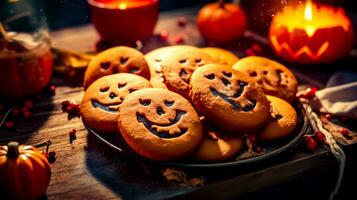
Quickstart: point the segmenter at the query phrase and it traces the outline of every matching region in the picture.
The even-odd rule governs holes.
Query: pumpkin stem
[[[225,2],[226,4],[225,0],[219,0],[219,6],[220,8],[224,8]]]
[[[9,142],[7,146],[8,146],[8,150],[7,155],[9,157],[14,158],[18,157],[19,153],[19,143],[14,141],[10,141],[12,142]]]

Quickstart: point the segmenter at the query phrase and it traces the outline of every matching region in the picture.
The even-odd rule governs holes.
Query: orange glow
[[[125,3],[119,3],[119,9],[121,10],[125,10],[127,8],[127,4]]]
[[[312,4],[311,0],[307,0],[305,7],[304,16],[304,17],[307,21],[311,21],[312,19]]]

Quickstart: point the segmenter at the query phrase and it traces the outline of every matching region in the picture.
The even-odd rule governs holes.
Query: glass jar
[[[5,98],[19,98],[39,92],[47,86],[51,78],[52,72],[52,57],[48,32],[44,22],[44,17],[34,9],[34,1],[27,1],[21,0],[15,1],[2,1],[0,8],[0,25],[2,30],[0,34],[0,97]]]

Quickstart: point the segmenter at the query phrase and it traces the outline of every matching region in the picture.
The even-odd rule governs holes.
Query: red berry
[[[161,40],[166,41],[167,41],[169,36],[169,32],[167,30],[163,30],[159,32],[161,33],[159,35]]]
[[[16,107],[12,109],[14,110],[11,111],[12,116],[19,116],[21,113],[20,109]]]
[[[28,100],[24,102],[24,106],[29,109],[31,109],[33,106],[33,102],[30,100]]]
[[[317,131],[315,136],[318,141],[323,142],[327,139],[326,138],[324,134],[322,132],[318,131],[318,133]]]
[[[23,112],[24,119],[25,118],[30,118],[32,116],[32,112],[30,111],[27,111]]]
[[[15,122],[11,121],[8,121],[5,123],[5,127],[9,129],[11,129],[15,127]]]
[[[184,41],[183,37],[179,35],[180,36],[176,36],[174,39],[174,43],[176,44],[180,44],[184,42]]]
[[[256,135],[252,134],[249,134],[247,137],[249,142],[252,144],[255,144],[256,142]]]
[[[310,135],[305,135],[304,138],[305,142],[308,142],[312,139],[314,138]]]
[[[318,144],[315,139],[311,138],[307,143],[306,141],[306,148],[310,150],[311,150],[311,151],[316,149]]]
[[[254,50],[250,48],[246,50],[245,53],[247,56],[256,56],[257,55],[255,51],[254,53]]]
[[[314,97],[316,92],[317,92],[318,89],[316,87],[313,87],[309,88],[305,91],[307,91],[306,96],[308,98],[313,98]]]
[[[179,17],[177,20],[178,27],[179,26],[183,27],[187,24],[187,20],[188,21],[186,17]]]
[[[325,114],[326,119],[330,121],[333,117],[334,116],[330,113],[326,113],[328,114]]]
[[[347,136],[349,134],[349,130],[345,129],[341,129],[340,132],[343,136]]]
[[[74,106],[73,104],[69,104],[66,108],[66,112],[67,111],[69,112],[73,110]]]
[[[258,146],[255,148],[255,152],[258,153],[262,153],[263,150],[262,147]]]
[[[56,87],[55,85],[51,85],[50,87],[50,91],[53,95],[54,93],[55,95]]]
[[[252,49],[257,53],[261,53],[262,51],[262,47],[258,44],[253,44],[251,48]]]

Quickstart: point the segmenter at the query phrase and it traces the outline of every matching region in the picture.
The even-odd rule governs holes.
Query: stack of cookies
[[[90,63],[84,77],[84,86],[85,92],[81,105],[81,112],[84,122],[92,128],[105,134],[119,132],[130,147],[141,156],[156,160],[176,160],[190,157],[202,161],[216,162],[232,159],[240,153],[244,146],[243,137],[248,134],[255,134],[260,141],[274,141],[285,137],[294,132],[297,122],[297,113],[290,104],[294,99],[297,88],[297,82],[293,74],[284,66],[274,61],[260,57],[248,57],[240,60],[231,52],[218,48],[199,48],[191,46],[180,45],[160,48],[152,51],[145,55],[134,49],[127,47],[114,47],[98,54]]]

